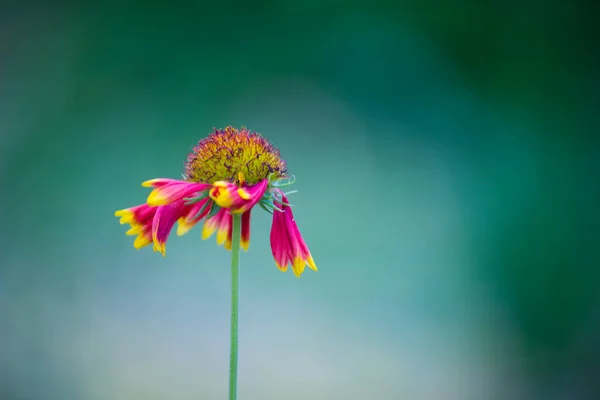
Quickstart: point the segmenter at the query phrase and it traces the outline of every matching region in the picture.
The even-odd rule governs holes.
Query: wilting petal
[[[178,180],[167,178],[157,178],[149,180],[143,182],[142,185],[144,187],[150,187],[155,188],[163,186],[181,182],[182,181]]]
[[[220,181],[214,183],[212,188],[209,192],[210,196],[220,207],[230,209],[232,213],[243,213],[249,210],[260,201],[268,186],[268,180],[263,180],[257,184],[250,186],[246,186],[240,187],[230,182]]]
[[[152,221],[157,210],[157,207],[151,207],[146,204],[137,206],[115,212],[115,216],[120,217],[120,224],[130,224],[131,228],[125,233],[128,235],[137,235],[133,245],[137,250],[152,243]]]
[[[153,219],[152,228],[152,238],[154,245],[154,251],[160,251],[165,257],[166,253],[166,243],[169,235],[176,221],[181,218],[185,207],[183,200],[164,206],[159,206]]]
[[[304,268],[304,262],[313,270],[317,272],[317,268],[305,242],[296,224],[291,208],[287,207],[285,212],[284,212],[286,220],[286,226],[288,230],[288,234],[294,251],[294,255],[293,264],[299,266],[300,270],[300,275]],[[287,201],[284,195],[283,199],[286,203]]]
[[[291,208],[285,204],[276,201],[276,205],[283,211],[273,210],[273,223],[271,233],[271,243],[273,255],[276,263],[279,268],[285,271],[289,262],[292,266],[292,270],[297,277],[300,277],[304,270],[306,265],[317,272],[317,268],[311,255],[300,233],[293,216]],[[280,192],[283,203],[289,203],[287,198]]]
[[[232,226],[232,217],[228,210],[223,209],[220,215],[220,219],[219,224],[217,229],[216,240],[218,245],[223,245],[227,240],[228,236],[231,237],[230,231]]]
[[[221,245],[226,242],[228,234],[229,226],[231,223],[231,215],[227,209],[221,208],[214,216],[206,220],[204,224],[202,235],[203,240],[210,238],[217,231],[217,243]]]
[[[178,221],[178,225],[176,234],[179,236],[186,234],[190,229],[209,213],[210,207],[206,203],[211,200],[207,198],[195,203],[191,205],[186,206],[182,214]]]
[[[211,237],[214,233],[218,227],[220,222],[220,213],[224,210],[219,210],[219,212],[212,217],[205,220],[203,227],[202,234],[202,239],[205,240]]]
[[[216,231],[217,233],[216,240],[218,245],[223,245],[227,250],[231,250],[232,244],[233,217],[230,210],[222,208],[216,215],[211,218],[206,220],[204,224],[202,237],[205,240],[211,237]],[[250,236],[250,212],[242,213],[241,224],[241,237],[240,246],[245,250],[247,250],[249,246]]]
[[[246,251],[248,250],[250,241],[250,225],[251,209],[250,209],[242,214],[241,223],[241,247]]]
[[[146,223],[152,219],[155,211],[151,207],[146,204],[140,205],[121,210],[116,211],[114,216],[120,217],[120,224],[130,223],[129,224],[133,223],[142,225]]]
[[[212,185],[208,184],[182,181],[170,179],[161,179],[148,180],[142,184],[142,186],[154,188],[147,198],[147,204],[151,206],[158,206],[170,204],[188,197],[198,196],[204,191],[212,187]]]
[[[241,189],[235,184],[223,181],[218,181],[213,184],[213,188],[209,190],[209,194],[216,204],[223,208],[227,209],[231,208],[236,209],[240,207],[250,200],[250,194]]]
[[[273,257],[278,268],[284,272],[287,270],[288,260],[288,252],[289,242],[286,231],[284,229],[284,213],[277,211],[273,211],[273,220],[270,235],[270,240]]]
[[[252,186],[249,186],[239,189],[245,192],[246,196],[244,197],[249,199],[238,208],[233,210],[232,212],[237,213],[243,213],[249,210],[257,204],[263,196],[268,186],[268,179],[266,179]]]
[[[232,248],[233,218],[233,216],[229,213],[228,212],[227,227],[227,236],[225,241],[224,248],[227,250],[231,250]]]
[[[151,232],[150,230],[142,232],[135,238],[133,247],[138,250],[152,243],[152,239]]]

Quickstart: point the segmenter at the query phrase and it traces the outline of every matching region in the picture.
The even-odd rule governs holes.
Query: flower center
[[[229,126],[222,130],[216,129],[209,136],[202,140],[194,147],[185,164],[185,179],[194,182],[213,183],[219,181],[226,181],[240,185],[245,183],[252,185],[268,178],[271,173],[281,178],[286,176],[286,163],[280,156],[279,151],[272,144],[259,134],[255,132],[251,132],[245,127],[238,129]]]

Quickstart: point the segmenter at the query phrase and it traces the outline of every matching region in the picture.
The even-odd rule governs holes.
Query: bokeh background
[[[267,136],[280,148],[297,180],[294,198],[296,219],[320,269],[318,273],[307,270],[300,280],[275,268],[268,243],[270,221],[266,212],[254,214],[251,249],[242,255],[239,399],[420,399],[431,400],[530,399],[600,399],[599,183],[600,157],[598,14],[591,0],[411,1],[269,0],[263,1],[112,2],[2,1],[0,17],[0,400],[224,399],[227,394],[229,314],[229,254],[213,242],[202,242],[199,228],[169,242],[166,259],[146,248],[136,253],[113,211],[143,202],[148,192],[139,183],[154,177],[179,177],[189,149],[215,127],[244,125]]]

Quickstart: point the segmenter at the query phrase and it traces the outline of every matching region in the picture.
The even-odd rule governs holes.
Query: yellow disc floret
[[[256,132],[251,132],[245,127],[238,129],[229,126],[222,130],[216,129],[207,137],[199,142],[194,148],[185,165],[185,176],[186,180],[195,182],[212,183],[220,181],[225,181],[241,185],[245,183],[252,185],[266,179],[272,174],[280,178],[285,177],[286,171],[286,163],[280,156],[279,151],[267,140]]]

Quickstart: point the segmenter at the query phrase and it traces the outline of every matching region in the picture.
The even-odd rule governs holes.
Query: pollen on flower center
[[[280,156],[279,150],[258,133],[249,131],[246,127],[239,129],[229,126],[222,130],[216,129],[209,136],[202,140],[194,147],[185,164],[185,179],[194,182],[213,183],[219,181],[226,181],[240,185],[246,183],[251,185],[268,178],[270,174],[274,174],[278,177],[286,177],[286,163]]]

